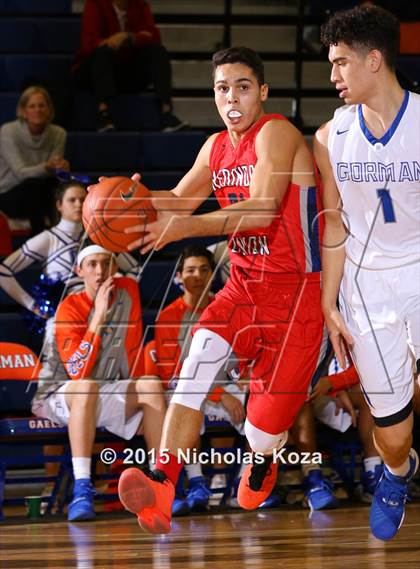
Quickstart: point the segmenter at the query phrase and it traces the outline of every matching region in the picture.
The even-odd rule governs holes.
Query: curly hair
[[[358,51],[365,53],[375,49],[381,52],[389,69],[394,70],[399,47],[400,28],[399,22],[391,13],[384,9],[373,5],[365,5],[337,12],[321,27],[321,41],[325,46],[336,45],[341,42]]]

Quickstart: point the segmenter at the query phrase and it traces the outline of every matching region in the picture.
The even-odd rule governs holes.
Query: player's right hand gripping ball
[[[90,239],[95,243],[113,252],[126,252],[129,244],[143,236],[144,232],[125,233],[125,229],[131,226],[145,225],[156,220],[156,211],[151,204],[151,193],[144,185],[125,177],[111,177],[105,179],[96,185],[89,192],[83,204],[83,224]]]

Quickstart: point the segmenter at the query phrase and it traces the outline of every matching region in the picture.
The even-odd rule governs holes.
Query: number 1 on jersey
[[[383,213],[385,223],[391,223],[396,222],[396,218],[393,205],[392,199],[390,194],[390,190],[383,188],[379,188],[381,189],[377,189],[377,194],[380,201]]]

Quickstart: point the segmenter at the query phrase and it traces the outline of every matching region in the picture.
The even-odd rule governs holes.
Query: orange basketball
[[[95,243],[113,252],[126,252],[129,244],[143,236],[144,232],[124,233],[126,228],[136,225],[143,225],[156,220],[156,210],[152,207],[150,191],[142,184],[125,177],[112,177],[104,180],[89,191],[83,205],[83,224],[90,239]]]

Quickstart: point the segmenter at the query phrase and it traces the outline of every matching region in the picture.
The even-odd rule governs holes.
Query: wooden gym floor
[[[71,568],[83,569],[100,568],[202,569],[207,567],[220,569],[270,569],[274,568],[301,569],[420,569],[420,503],[408,505],[404,524],[396,538],[388,543],[379,542],[370,533],[368,525],[369,507],[342,507],[333,511],[314,512],[310,517],[308,510],[286,507],[256,512],[229,511],[175,519],[171,535],[151,537],[141,531],[134,517],[127,514],[100,514],[95,522],[72,524],[62,521],[47,521],[28,523],[25,518],[11,519],[0,523],[0,569]]]

